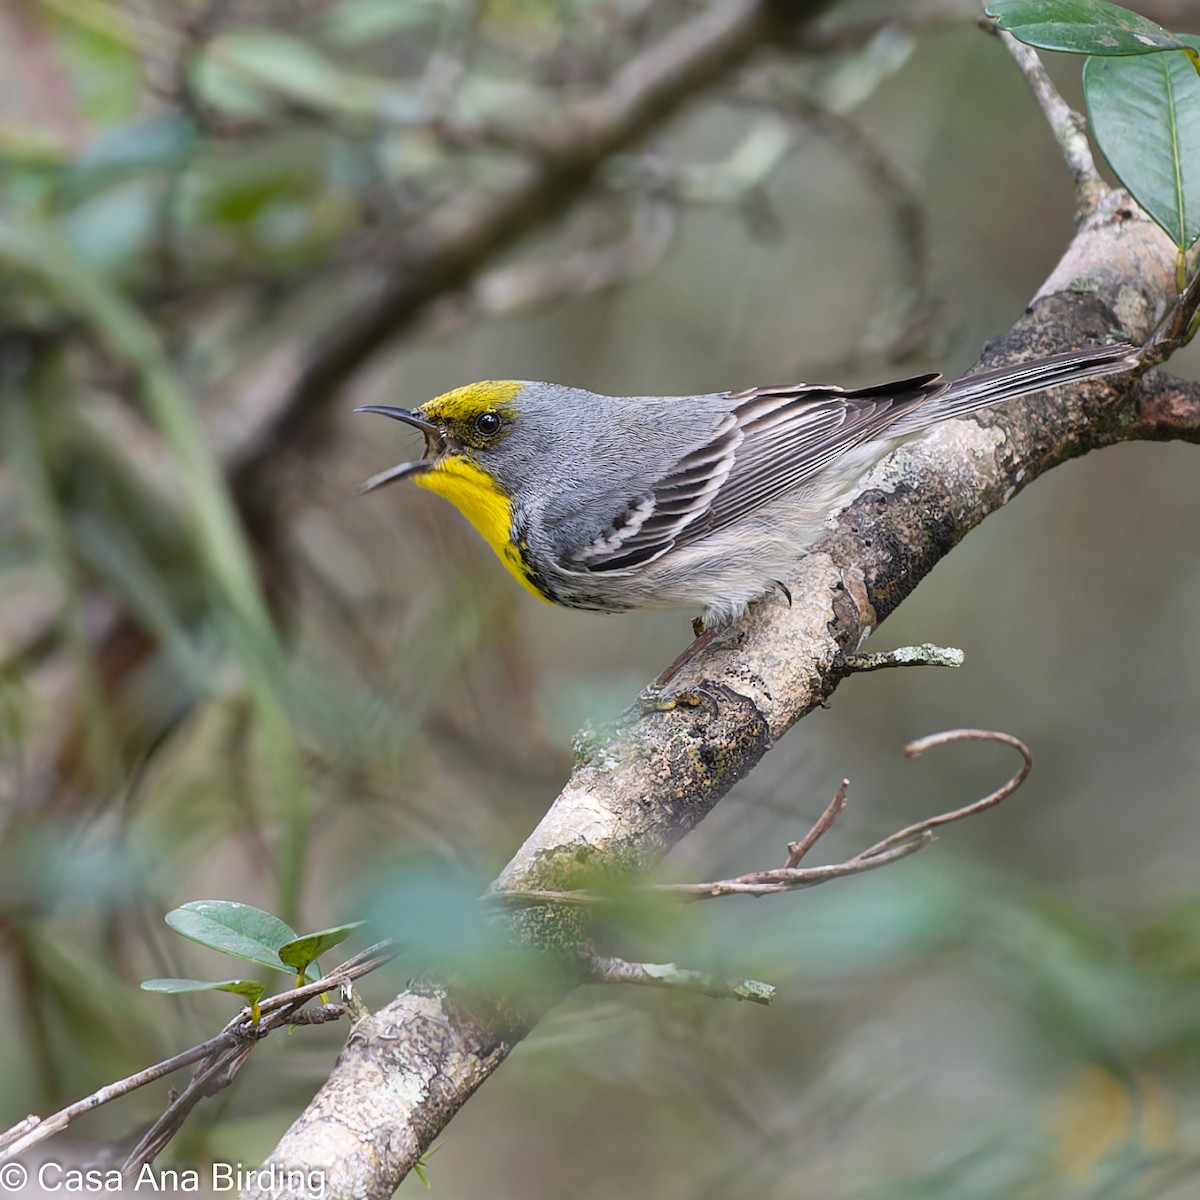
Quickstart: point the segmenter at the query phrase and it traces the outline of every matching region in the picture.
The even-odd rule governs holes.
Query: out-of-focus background
[[[234,1012],[232,997],[149,997],[136,989],[146,976],[226,977],[229,963],[170,934],[162,915],[187,899],[226,898],[260,905],[309,930],[358,917],[378,890],[402,895],[412,927],[440,929],[443,905],[485,883],[535,824],[568,772],[573,731],[614,714],[689,640],[688,614],[608,618],[548,609],[517,588],[453,510],[414,488],[357,497],[359,482],[419,448],[400,426],[350,412],[357,403],[414,403],[476,378],[554,379],[612,393],[681,393],[810,378],[865,383],[926,369],[961,371],[1017,316],[1072,235],[1071,181],[1023,81],[972,5],[834,4],[827,29],[888,14],[902,22],[821,53],[767,51],[604,167],[588,193],[398,327],[311,418],[268,424],[301,363],[380,286],[420,271],[423,230],[519,176],[511,134],[600,89],[620,65],[699,9],[637,0],[203,0],[0,0],[0,845],[1,1125],[48,1111],[212,1033]],[[965,667],[860,675],[789,735],[668,862],[670,877],[702,880],[778,864],[847,775],[851,807],[819,853],[841,858],[912,820],[983,795],[1016,766],[999,748],[956,745],[906,763],[905,741],[956,724],[1001,728],[1029,742],[1037,765],[1017,796],[896,867],[786,898],[701,905],[642,933],[648,954],[771,980],[781,991],[773,1007],[587,987],[558,1009],[452,1123],[427,1170],[440,1197],[838,1197],[1185,1197],[1197,1192],[1200,1142],[1200,634],[1200,460],[1194,447],[1134,445],[1058,468],[969,537],[874,637],[880,647],[930,640],[964,649]],[[269,1039],[232,1088],[195,1112],[164,1162],[260,1161],[330,1068],[343,1028]],[[75,1162],[117,1160],[167,1101],[161,1084],[80,1121],[44,1151]],[[368,1005],[383,1002],[420,963],[406,960],[361,985]],[[1056,60],[1053,75],[1077,103],[1079,60]],[[1170,366],[1200,376],[1194,349]]]

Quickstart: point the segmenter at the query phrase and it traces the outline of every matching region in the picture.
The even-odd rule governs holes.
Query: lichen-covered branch
[[[611,877],[648,868],[699,822],[789,727],[829,697],[850,669],[845,659],[969,530],[1045,471],[1067,459],[1128,438],[1200,437],[1200,413],[1192,397],[1151,377],[1141,380],[1119,377],[1013,403],[974,419],[944,424],[881,462],[790,583],[793,604],[767,597],[747,618],[741,645],[704,652],[684,668],[676,686],[700,687],[716,701],[710,706],[674,709],[607,729],[580,745],[577,765],[555,803],[495,883],[500,890],[570,889],[601,873]],[[541,983],[524,996],[464,997],[450,983],[425,980],[362,1023],[318,1096],[283,1138],[270,1161],[285,1166],[325,1170],[330,1196],[386,1196],[446,1122],[547,1009],[578,980],[566,970],[554,984]],[[1171,301],[1172,249],[1125,201],[1090,217],[1065,257],[1093,286],[1044,295],[988,353],[989,363],[1029,357],[1114,336],[1142,340]],[[546,947],[586,938],[586,918],[550,906],[521,909],[507,916],[509,936]]]
[[[856,497],[788,581],[793,603],[769,595],[749,613],[740,645],[713,647],[686,664],[674,686],[712,696],[712,704],[653,713],[603,730],[581,743],[575,768],[555,803],[494,883],[499,891],[565,890],[647,869],[705,816],[795,722],[826,700],[851,669],[847,659],[968,531],[1046,471],[1065,460],[1126,439],[1200,438],[1200,412],[1194,392],[1153,374],[1141,379],[1118,377],[1023,399],[965,420],[945,423],[886,458],[863,482]],[[329,1197],[386,1197],[451,1117],[548,1008],[585,976],[567,966],[522,994],[484,995],[449,981],[423,980],[359,1025],[325,1086],[280,1142],[268,1163],[323,1172]],[[1032,306],[1012,329],[988,348],[988,366],[1109,339],[1144,341],[1174,302],[1174,250],[1122,193],[1109,193],[1096,204]],[[521,908],[505,915],[498,934],[553,951],[586,942],[587,916],[579,907],[548,905]],[[353,335],[318,373],[298,380],[291,400],[308,402],[343,374]],[[395,316],[380,303],[355,353],[393,328]]]

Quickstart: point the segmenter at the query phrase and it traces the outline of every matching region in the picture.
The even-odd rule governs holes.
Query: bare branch
[[[905,754],[914,759],[931,747],[961,740],[988,740],[1011,746],[1022,755],[1023,763],[1019,771],[1002,786],[981,799],[901,829],[844,862],[831,867],[802,868],[792,865],[792,859],[801,857],[789,852],[789,866],[705,884],[676,884],[655,886],[654,892],[686,900],[707,899],[729,894],[760,896],[801,889],[875,868],[897,860],[930,844],[934,828],[973,816],[997,804],[1010,795],[1023,783],[1032,764],[1030,752],[1022,742],[1008,734],[983,730],[961,729],[931,735],[905,746]],[[805,851],[831,827],[841,807],[831,812],[839,802],[837,797],[800,845]],[[844,800],[844,783],[839,795]]]
[[[295,1021],[296,1009],[313,997],[342,987],[385,964],[398,950],[394,942],[382,941],[353,956],[324,978],[272,996],[260,1002],[260,1023],[252,1025],[249,1008],[243,1008],[219,1033],[200,1044],[106,1086],[44,1119],[32,1115],[0,1135],[0,1162],[9,1161],[67,1128],[75,1119],[194,1063],[203,1064],[185,1091],[152,1128],[151,1133],[162,1128],[169,1114],[178,1114],[180,1119],[171,1126],[170,1133],[144,1161],[150,1161],[177,1129],[196,1102],[208,1093],[201,1089],[216,1084],[214,1091],[231,1081],[245,1057],[257,1042],[282,1025],[322,1023],[314,1020]],[[338,1017],[346,1011],[339,1006],[322,1006],[322,1011],[336,1007]],[[150,1132],[134,1154],[145,1148]],[[323,1019],[334,1019],[331,1011]]]
[[[1018,739],[1002,732],[971,729],[958,729],[931,735],[906,745],[905,754],[914,759],[932,747],[965,740],[996,742],[1014,748],[1023,758],[1022,766],[1004,785],[980,799],[905,827],[839,864],[806,868],[796,865],[831,827],[844,809],[849,780],[844,780],[836,795],[806,836],[797,843],[790,843],[787,864],[781,868],[768,869],[726,879],[702,883],[651,884],[643,889],[649,893],[684,902],[712,899],[728,895],[765,896],[800,890],[874,869],[908,856],[933,842],[933,829],[971,817],[996,805],[1022,785],[1033,763],[1029,749]],[[611,902],[613,897],[591,891],[496,890],[489,893],[489,900],[523,905],[543,903],[596,904]]]
[[[1143,360],[1149,367],[1160,364],[1195,337],[1200,321],[1200,252],[1192,255],[1193,274],[1191,280],[1180,294],[1156,336],[1143,353]],[[1184,269],[1186,259],[1181,259],[1180,270]]]
[[[850,779],[844,777],[834,797],[818,819],[800,841],[789,843],[785,868],[790,869],[797,867],[807,853],[832,826],[845,808]]]
[[[912,0],[908,4],[888,6],[881,11],[827,19],[803,31],[797,42],[799,47],[811,54],[832,54],[854,49],[865,44],[889,29],[919,30],[947,26],[961,26],[964,21],[964,9],[960,0]]]
[[[991,741],[1012,747],[1021,755],[1023,762],[1020,768],[1004,785],[973,803],[917,823],[894,833],[863,853],[867,857],[886,852],[915,838],[929,835],[937,827],[971,817],[998,804],[1018,789],[1024,781],[1032,767],[1032,756],[1027,746],[1017,738],[1002,732],[973,729],[958,729],[927,736],[910,743],[905,748],[906,756],[915,759],[931,748],[957,741]]]
[[[583,963],[593,982],[630,984],[688,991],[720,999],[744,1000],[767,1006],[776,997],[776,987],[756,980],[721,977],[710,973],[684,969],[673,963],[661,964],[639,963],[608,956],[592,955]]]
[[[961,649],[950,647],[940,647],[927,642],[916,646],[900,647],[890,651],[848,654],[844,656],[847,667],[857,673],[864,673],[882,669],[912,666],[933,666],[956,668],[964,664],[965,656]]]
[[[1087,137],[1085,119],[1069,107],[1051,80],[1035,50],[988,22],[986,26],[996,32],[1025,77],[1048,122],[1074,180],[1078,222],[1094,211],[1101,197],[1107,189],[1097,170]]]
[[[173,1099],[164,1112],[149,1128],[121,1167],[122,1178],[127,1183],[136,1179],[141,1168],[156,1157],[179,1131],[194,1107],[203,1099],[216,1093],[231,1083],[250,1054],[254,1044],[250,1042],[229,1047],[205,1060],[204,1064],[193,1076],[185,1088]]]
[[[513,182],[476,201],[448,206],[413,228],[398,247],[393,260],[402,265],[382,289],[347,312],[299,364],[290,364],[291,382],[278,387],[280,364],[273,364],[268,395],[250,398],[251,409],[229,427],[238,431],[227,447],[226,460],[242,509],[260,520],[269,518],[259,482],[259,471],[277,472],[281,452],[308,444],[340,387],[382,347],[410,327],[430,301],[469,282],[497,253],[565,210],[588,188],[601,162],[632,145],[702,89],[710,87],[782,32],[788,22],[798,24],[827,7],[830,0],[792,0],[787,5],[766,0],[727,0],[722,4],[702,10],[626,64],[603,92],[567,110],[531,146],[530,164]]]
[[[1152,371],[1141,380],[1136,423],[1130,433],[1149,440],[1181,440],[1200,443],[1200,382],[1184,380],[1162,371]]]

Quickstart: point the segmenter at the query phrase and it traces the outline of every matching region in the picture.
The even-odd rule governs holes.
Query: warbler
[[[640,609],[701,608],[706,631],[740,618],[750,603],[785,581],[869,467],[903,440],[939,422],[1030,393],[1132,369],[1137,363],[1137,347],[1124,343],[1070,352],[948,381],[936,373],[849,391],[834,385],[795,384],[681,396],[613,397],[548,382],[483,381],[456,388],[412,409],[368,404],[355,411],[383,414],[420,430],[426,439],[423,457],[384,470],[363,484],[363,493],[405,479],[446,498],[464,514],[521,584],[543,600],[579,609],[612,612]]]

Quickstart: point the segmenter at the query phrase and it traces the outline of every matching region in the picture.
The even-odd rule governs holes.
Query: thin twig
[[[911,759],[919,758],[927,749],[957,741],[989,741],[1010,746],[1022,756],[1022,766],[1004,785],[977,801],[952,811],[929,818],[893,833],[864,852],[864,857],[884,853],[914,837],[930,834],[939,826],[971,817],[1001,802],[1021,786],[1032,767],[1032,756],[1027,746],[1017,738],[1002,732],[965,728],[933,734],[909,743],[905,748],[905,755]]]
[[[122,1178],[127,1183],[137,1178],[142,1167],[153,1160],[179,1131],[193,1108],[204,1098],[214,1094],[232,1082],[253,1048],[253,1042],[230,1047],[212,1058],[194,1075],[182,1092],[175,1096],[164,1112],[150,1127],[121,1167]]]
[[[807,853],[825,833],[829,830],[845,808],[850,779],[844,778],[837,792],[819,818],[799,842],[793,842],[788,844],[788,855],[785,865],[787,869],[796,868]]]
[[[941,647],[926,643],[915,646],[900,647],[890,651],[847,654],[843,655],[845,664],[856,673],[863,673],[886,668],[913,666],[935,666],[956,668],[964,664],[965,656],[962,650],[954,647]]]
[[[1108,190],[1096,167],[1086,133],[1086,122],[1083,116],[1071,109],[1054,85],[1035,50],[1019,41],[989,22],[984,26],[995,31],[1026,79],[1048,122],[1074,180],[1078,224],[1094,212],[1100,199]]]
[[[923,30],[942,26],[961,27],[965,19],[961,0],[910,0],[906,5],[891,5],[879,11],[827,19],[804,29],[796,39],[797,47],[809,54],[831,54],[859,48],[890,29]]]
[[[856,120],[798,87],[793,78],[782,72],[761,72],[728,97],[732,102],[764,107],[774,115],[781,113],[802,122],[828,140],[855,163],[868,185],[887,207],[897,256],[896,283],[889,298],[879,307],[865,338],[867,355],[893,361],[910,356],[926,343],[939,308],[930,281],[929,241],[925,200],[910,170],[870,136]]]
[[[744,1000],[763,1005],[769,1004],[777,994],[774,985],[755,980],[717,976],[709,973],[681,968],[673,963],[659,964],[632,962],[609,956],[591,955],[584,964],[594,982],[630,984],[689,991],[715,998]]]
[[[201,1078],[206,1082],[212,1077],[212,1065],[227,1062],[225,1056],[244,1050],[248,1053],[258,1041],[280,1026],[292,1023],[294,1009],[323,992],[332,991],[376,969],[394,957],[399,946],[392,939],[377,943],[349,959],[324,978],[267,998],[260,1003],[260,1018],[257,1026],[251,1023],[249,1008],[244,1008],[217,1034],[202,1043],[111,1084],[43,1119],[30,1115],[0,1136],[0,1163],[13,1159],[68,1127],[75,1119],[183,1068],[199,1062],[205,1062],[181,1097]],[[337,1006],[340,1015],[345,1009]]]
[[[874,869],[902,859],[932,843],[934,828],[971,817],[1001,802],[1023,783],[1032,765],[1031,751],[1019,740],[1005,733],[974,729],[957,729],[920,738],[904,747],[907,756],[914,759],[932,747],[962,740],[985,740],[1013,747],[1023,758],[1022,766],[1003,786],[974,802],[903,828],[839,864],[805,868],[794,865],[829,830],[844,807],[847,780],[808,834],[798,843],[789,844],[788,865],[710,882],[649,885],[640,890],[686,903],[730,895],[765,896],[799,890]],[[546,903],[588,905],[610,902],[613,896],[589,891],[548,891],[530,889],[489,892],[489,898],[497,902],[520,905]]]
[[[884,853],[861,853],[841,863],[825,866],[769,869],[729,879],[697,884],[661,884],[652,889],[655,893],[687,903],[733,895],[760,897],[800,890],[879,868],[906,857],[930,844],[933,840],[932,833],[916,837]]]
[[[1147,367],[1159,365],[1192,339],[1196,335],[1198,320],[1197,315],[1200,310],[1200,255],[1194,255],[1193,260],[1194,273],[1190,281],[1178,297],[1173,307],[1157,333],[1141,355],[1141,362]]]

